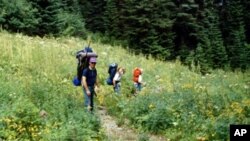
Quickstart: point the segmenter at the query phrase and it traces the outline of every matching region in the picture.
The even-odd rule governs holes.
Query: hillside
[[[101,84],[96,103],[97,106],[103,106],[107,108],[109,114],[117,118],[117,123],[122,124],[127,120],[129,125],[139,133],[152,133],[162,135],[172,140],[228,140],[229,136],[228,130],[230,124],[250,124],[250,97],[249,92],[250,78],[250,74],[249,70],[244,73],[238,72],[225,72],[221,70],[214,70],[210,74],[202,75],[197,73],[199,68],[194,68],[189,69],[181,64],[178,60],[174,62],[163,62],[150,57],[147,59],[142,55],[134,55],[129,53],[120,46],[113,46],[102,44],[95,38],[91,44],[91,46],[98,55],[98,59],[97,68]],[[0,117],[0,139],[7,140],[17,139],[40,140],[107,140],[104,132],[101,128],[100,118],[96,114],[91,115],[83,109],[83,97],[81,88],[72,86],[72,79],[76,72],[76,67],[75,52],[83,48],[87,41],[76,38],[51,38],[29,37],[18,34],[10,34],[3,31],[0,34],[0,54],[0,98],[1,102]],[[115,95],[111,87],[105,84],[108,66],[111,62],[116,62],[127,69],[122,81],[122,85],[121,96]],[[142,67],[144,70],[144,80],[146,83],[141,93],[136,97],[130,95],[133,90],[132,77],[132,71],[134,67]]]

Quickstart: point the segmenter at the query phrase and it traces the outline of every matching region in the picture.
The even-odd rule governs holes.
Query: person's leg
[[[114,88],[114,92],[117,93],[117,84],[115,84]]]
[[[115,89],[115,93],[120,94],[120,83],[116,83],[115,86],[114,91]]]
[[[90,111],[93,111],[94,105],[94,98],[95,92],[93,87],[89,87],[91,93],[90,100]]]
[[[134,83],[135,91],[135,95],[138,91],[138,83]]]
[[[88,96],[85,90],[86,89],[83,89],[84,97],[84,106],[86,107],[90,106],[90,96]]]
[[[117,88],[118,94],[120,94],[121,87],[121,83],[120,82],[116,85],[118,85]]]
[[[138,83],[138,91],[141,91],[142,86],[141,83]]]

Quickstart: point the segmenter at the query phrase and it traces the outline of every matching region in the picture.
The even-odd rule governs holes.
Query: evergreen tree
[[[243,10],[244,16],[243,14],[244,18],[245,26],[246,40],[248,43],[249,45],[250,43],[250,13],[249,15],[250,9],[250,1],[248,0],[242,0],[242,4],[244,9]]]
[[[166,60],[179,57],[185,64],[189,64],[193,61],[199,65],[204,73],[210,68],[223,68],[229,64],[233,68],[240,68],[245,69],[249,68],[250,49],[249,48],[250,37],[249,20],[250,22],[249,14],[243,14],[249,12],[250,1],[244,0],[222,0],[207,1],[201,0],[140,0],[136,1],[132,0],[64,0],[20,0],[16,1],[0,0],[0,26],[5,29],[16,32],[22,32],[31,35],[39,35],[43,36],[48,34],[55,35],[69,35],[85,37],[85,25],[89,31],[102,33],[113,39],[117,39],[128,42],[129,48],[133,50],[137,53],[142,53]]]
[[[155,5],[153,9],[152,21],[153,29],[155,29],[156,33],[156,37],[158,41],[158,54],[159,54],[166,60],[175,59],[174,52],[175,51],[174,47],[174,40],[176,36],[174,35],[176,35],[173,31],[173,24],[175,19],[175,15],[174,11],[178,10],[177,9],[176,5],[171,1],[173,0],[162,0],[160,1],[156,1]]]
[[[87,29],[93,32],[99,32],[103,33],[105,32],[104,19],[103,19],[105,11],[106,1],[102,0],[94,0],[88,1],[89,0],[85,1],[80,1],[79,3],[81,6],[81,12],[85,21],[86,25],[85,25]]]
[[[209,41],[204,41],[206,42],[204,43],[202,43],[204,44],[198,43],[197,48],[195,50],[195,54],[194,59],[196,66],[200,67],[200,70],[199,70],[202,74],[206,74],[211,66],[210,67],[211,62],[209,61],[211,61],[209,58],[208,59],[206,54],[207,52],[210,53],[210,50],[208,49],[206,49],[206,47],[210,46],[211,45],[207,44],[208,45],[208,46],[205,46],[207,45],[205,43],[207,43],[209,43]]]
[[[77,0],[62,0],[61,2],[61,6],[59,11],[57,14],[57,26],[59,30],[59,35],[78,36],[84,37],[85,38],[87,37],[86,33],[85,24],[83,17],[81,13],[81,8],[79,5],[79,1]]]
[[[178,9],[176,12],[176,19],[174,24],[173,27],[176,34],[175,43],[175,52],[174,56],[180,56],[182,62],[183,61],[184,62],[189,55],[189,52],[196,49],[198,42],[198,36],[199,26],[197,20],[198,16],[197,13],[199,9],[199,5],[194,2],[196,1],[188,0],[182,0],[177,3]]]
[[[124,26],[124,32],[123,36],[127,38],[131,47],[138,52],[141,52],[149,55],[150,54],[156,57],[159,57],[163,59],[169,59],[173,50],[173,41],[174,35],[172,31],[172,24],[171,15],[169,10],[175,5],[168,0],[152,1],[148,0],[144,1],[126,1],[121,19]]]
[[[213,68],[226,68],[224,67],[228,66],[228,57],[224,44],[223,45],[222,35],[219,29],[218,24],[214,23],[211,23],[210,33],[212,33],[208,36],[210,36],[211,48],[212,48],[211,55],[212,60],[213,64],[212,63]],[[218,21],[216,20],[216,18],[214,22]]]
[[[127,37],[123,37],[125,36],[124,33],[125,32],[124,27],[124,22],[123,18],[124,16],[123,12],[124,8],[125,5],[123,1],[109,0],[108,0],[105,7],[105,11],[103,19],[104,21],[105,29],[105,33],[110,36],[112,37],[110,38],[115,37],[117,39],[124,40],[125,38],[125,41]]]
[[[198,34],[198,44],[196,49],[195,50],[195,55],[194,60],[196,65],[199,65],[201,73],[207,73],[209,68],[211,68],[213,64],[212,53],[213,49],[212,44],[211,38],[210,40],[211,30],[210,32],[211,26],[209,20],[211,18],[210,11],[206,11],[206,8],[207,4],[204,4],[205,7],[204,8],[201,12],[202,17],[199,17],[202,19],[200,23]]]
[[[32,4],[34,8],[38,9],[39,15],[37,16],[41,19],[40,23],[37,28],[36,34],[43,36],[47,34],[55,34],[59,33],[59,29],[57,25],[58,24],[57,15],[57,14],[61,12],[62,4],[60,0],[55,0],[51,1],[45,0],[47,1],[41,0],[29,0]]]
[[[39,14],[36,16],[40,18],[40,23],[36,28],[35,34],[42,36],[49,34],[58,36],[61,35],[81,36],[86,32],[83,18],[80,12],[80,7],[77,0],[55,0],[51,1],[45,0],[47,1],[41,0],[29,0],[31,4],[32,4],[34,8],[38,9]]]
[[[39,13],[38,12],[37,9],[32,7],[32,5],[25,0],[12,1],[6,0],[0,0],[0,23],[1,27],[7,30],[14,32],[22,32],[26,34],[31,35],[33,34],[36,28],[39,24],[40,20],[40,18],[35,16]]]
[[[200,36],[202,37],[206,37],[209,39],[210,45],[210,49],[211,49],[209,53],[206,57],[210,58],[211,59],[210,66],[213,66],[213,68],[224,68],[227,64],[228,66],[228,58],[225,47],[223,43],[222,34],[219,28],[219,17],[217,7],[215,7],[213,3],[209,2],[205,2],[204,4],[204,8],[205,8],[203,12],[204,18],[201,26],[202,26],[205,31],[206,29],[206,35]]]
[[[246,44],[245,27],[243,17],[243,9],[244,9],[240,1],[241,0],[233,0],[235,1],[230,1],[226,6],[224,14],[222,23],[224,24],[222,28],[223,28],[224,36],[225,40],[224,41],[229,59],[231,67],[234,68],[246,68],[247,62],[246,64],[247,60],[246,49],[247,49]]]

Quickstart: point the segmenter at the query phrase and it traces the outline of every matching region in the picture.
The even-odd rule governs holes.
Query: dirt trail
[[[134,131],[131,129],[123,125],[124,126],[118,127],[118,125],[116,123],[115,119],[109,115],[104,107],[100,107],[99,109],[98,107],[98,113],[101,119],[101,124],[105,131],[109,141],[138,141],[139,139],[139,134]],[[148,135],[149,139],[149,141],[166,141],[168,140],[161,137],[153,135]]]

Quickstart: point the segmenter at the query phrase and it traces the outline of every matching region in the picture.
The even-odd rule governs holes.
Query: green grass
[[[53,39],[23,36],[19,34],[9,34],[1,31],[0,36],[1,43],[0,52],[1,52],[0,75],[1,88],[0,94],[1,106],[0,113],[0,138],[4,140],[99,140],[104,138],[104,135],[100,129],[100,121],[98,117],[89,113],[84,110],[83,105],[82,90],[73,86],[71,80],[75,72],[75,59],[73,53],[80,48],[84,41],[80,41],[76,39]],[[46,111],[47,115],[42,117],[38,114],[42,111]]]
[[[229,124],[250,124],[250,97],[249,93],[250,75],[249,70],[244,73],[238,72],[227,72],[220,70],[213,70],[211,74],[203,75],[196,73],[198,69],[194,67],[190,70],[184,66],[177,60],[174,62],[163,62],[150,57],[147,59],[142,55],[134,55],[129,53],[120,46],[113,46],[102,44],[96,38],[91,45],[95,52],[99,55],[98,58],[97,68],[101,84],[96,103],[100,105],[106,106],[110,114],[118,117],[120,121],[124,121],[125,118],[129,120],[132,126],[142,132],[151,132],[161,134],[172,140],[194,140],[198,139],[211,140],[229,140]],[[83,48],[83,45],[88,45],[85,40],[74,38],[51,38],[29,37],[18,34],[10,34],[3,31],[0,34],[0,60],[0,107],[0,139],[11,140],[105,140],[103,132],[100,128],[99,116],[89,114],[83,110],[83,96],[81,88],[73,86],[71,81],[76,72],[76,65],[75,52]],[[112,87],[105,85],[105,80],[108,75],[107,73],[108,65],[113,62],[117,62],[121,66],[126,67],[126,72],[122,80],[122,96],[118,96],[113,93]],[[133,89],[132,76],[132,70],[136,67],[142,67],[144,70],[144,79],[146,85],[137,97],[130,96]],[[40,117],[39,112],[43,110],[47,112],[47,117]]]

